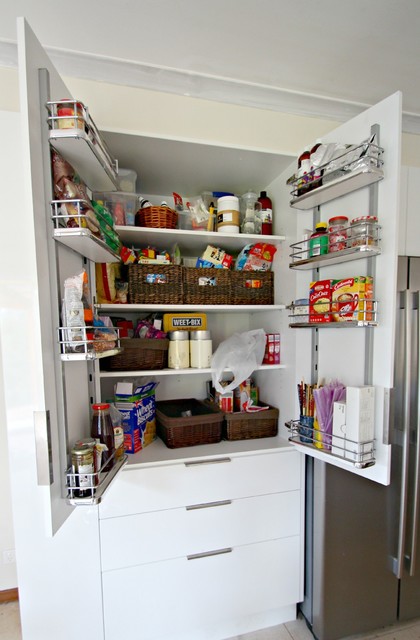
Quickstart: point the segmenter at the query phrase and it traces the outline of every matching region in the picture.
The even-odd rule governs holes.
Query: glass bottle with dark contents
[[[114,463],[114,458],[113,458],[115,450],[114,437],[114,432],[110,414],[110,405],[107,403],[101,403],[92,405],[93,412],[92,417],[91,436],[107,446],[108,451],[103,451],[101,465],[103,471],[109,471],[112,467]]]

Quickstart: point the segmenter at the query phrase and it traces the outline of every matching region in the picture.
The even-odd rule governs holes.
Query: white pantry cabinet
[[[143,640],[203,640],[211,638],[226,638],[284,622],[296,616],[296,605],[303,597],[303,552],[304,464],[302,455],[286,446],[276,451],[187,460],[168,465],[137,467],[123,471],[110,489],[106,499],[99,507],[105,627],[105,637],[109,640],[138,638],[139,622]],[[120,616],[122,608],[134,615]]]

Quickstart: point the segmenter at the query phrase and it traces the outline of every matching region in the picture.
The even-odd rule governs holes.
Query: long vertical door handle
[[[404,392],[403,405],[402,409],[403,413],[402,417],[404,430],[403,435],[402,461],[401,478],[400,509],[398,541],[397,562],[396,575],[398,579],[402,578],[404,561],[407,512],[408,488],[409,439],[410,433],[409,427],[410,419],[410,398],[411,376],[411,360],[409,356],[411,352],[411,315],[409,309],[409,292],[406,290],[400,294],[404,312],[403,316],[404,320],[403,328],[404,334],[404,373],[403,378]]]
[[[413,354],[415,369],[415,379],[417,398],[416,415],[416,447],[415,470],[414,490],[413,501],[413,519],[411,541],[410,566],[409,571],[411,577],[415,575],[417,548],[418,524],[420,505],[420,412],[420,395],[418,386],[419,382],[420,364],[420,321],[419,298],[419,291],[412,293],[413,304],[410,308],[410,313],[416,317],[416,332],[415,330],[416,339],[415,350],[413,350]]]

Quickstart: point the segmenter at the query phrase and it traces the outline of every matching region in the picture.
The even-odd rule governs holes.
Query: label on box
[[[322,280],[313,282],[310,284],[309,305],[309,323],[324,323],[332,321],[331,306],[331,296],[332,280]]]
[[[163,319],[163,330],[166,332],[177,330],[207,330],[207,319],[206,314],[201,313],[189,314],[164,314]]]

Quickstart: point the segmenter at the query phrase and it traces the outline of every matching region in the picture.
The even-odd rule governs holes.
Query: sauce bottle
[[[318,138],[313,146],[310,151],[310,181],[313,182],[311,189],[317,188],[317,187],[321,186],[322,182],[321,178],[322,174],[322,170],[318,168],[319,166],[319,162],[317,167],[314,166],[314,157],[315,153],[322,144],[322,139]]]
[[[309,256],[312,257],[320,255],[324,255],[328,253],[328,246],[329,242],[328,233],[328,227],[327,222],[320,222],[316,224],[315,231],[311,235],[309,241]]]
[[[258,201],[261,205],[261,210],[260,214],[261,222],[261,235],[272,235],[272,219],[273,213],[272,208],[272,204],[271,200],[267,195],[266,191],[261,191]]]
[[[107,403],[100,403],[92,405],[93,414],[92,415],[91,436],[107,446],[108,451],[103,451],[102,456],[101,465],[103,471],[109,471],[112,467],[114,462],[113,457],[115,452],[114,431],[110,415],[110,405]]]
[[[298,158],[297,181],[297,194],[298,196],[302,195],[308,191],[308,187],[304,186],[309,182],[310,162],[310,148],[307,146]]]

